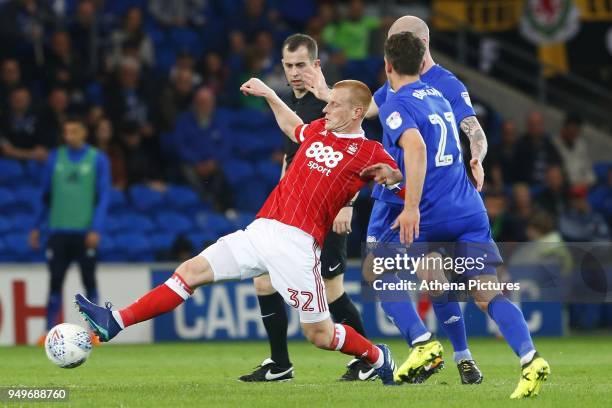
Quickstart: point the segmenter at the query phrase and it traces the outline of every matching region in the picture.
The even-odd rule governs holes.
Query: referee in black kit
[[[321,273],[325,282],[326,295],[333,321],[348,324],[365,337],[365,333],[360,314],[344,289],[343,276],[346,268],[347,246],[347,234],[351,232],[351,221],[353,210],[351,201],[339,212],[333,224],[333,229],[326,237],[321,253]],[[268,274],[253,278],[263,321],[269,340],[271,352],[270,358],[266,358],[252,373],[242,376],[238,379],[247,382],[286,381],[293,378],[294,370],[289,358],[287,340],[288,318],[283,298],[272,286]],[[322,111],[325,103],[306,90],[302,75],[304,70],[319,66],[317,42],[307,34],[293,34],[285,40],[282,47],[282,62],[286,78],[292,90],[281,99],[307,124],[324,116]],[[372,380],[377,376],[371,366],[360,359],[354,359],[349,362],[347,371],[340,379],[347,381]],[[281,177],[291,162],[299,146],[288,138],[284,138],[284,147],[285,159]]]

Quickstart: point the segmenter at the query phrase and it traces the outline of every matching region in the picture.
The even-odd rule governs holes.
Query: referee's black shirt
[[[281,98],[287,105],[291,109],[301,118],[304,123],[309,123],[324,116],[322,111],[326,104],[325,102],[316,98],[311,92],[307,92],[302,98],[296,98],[292,89],[288,93],[284,94]],[[284,137],[284,152],[286,155],[287,168],[289,166],[294,157],[299,145],[287,137]]]

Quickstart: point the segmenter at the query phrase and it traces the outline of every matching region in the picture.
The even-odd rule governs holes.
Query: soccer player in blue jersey
[[[472,108],[468,92],[463,84],[450,72],[434,62],[429,51],[429,30],[427,24],[416,16],[403,16],[395,21],[389,29],[388,36],[405,31],[414,33],[425,45],[424,62],[420,73],[422,81],[439,90],[450,103],[456,122],[456,126],[461,128],[469,138],[472,157],[470,161],[471,172],[479,191],[482,187],[484,176],[482,165],[487,149],[487,140]],[[414,347],[409,357],[398,372],[401,378],[408,382],[423,382],[443,367],[441,343],[434,338],[424,325],[411,302],[383,302],[382,307],[398,328],[410,346]],[[474,360],[468,347],[463,314],[458,302],[448,298],[447,293],[430,293],[434,310],[437,318],[441,323],[455,351],[454,358],[463,384],[479,384],[483,377]],[[368,230],[368,240],[378,242],[399,242],[399,234],[389,228],[395,220],[397,214],[389,209],[389,204],[399,206],[403,205],[402,200],[392,196],[388,190],[375,186],[372,196],[375,200]],[[328,90],[320,69],[305,75],[308,89],[322,100],[327,98]],[[393,90],[387,81],[375,94],[366,117],[375,117],[389,96],[395,95]],[[398,147],[392,144],[385,146],[391,153],[395,148],[399,166],[402,166],[403,157]]]
[[[466,87],[449,71],[434,62],[429,49],[429,28],[423,20],[414,16],[403,16],[395,21],[389,30],[388,36],[402,32],[411,32],[422,41],[425,47],[424,61],[420,73],[420,80],[438,90],[450,103],[456,123],[451,125],[462,129],[469,139],[471,154],[470,167],[478,192],[482,187],[484,176],[482,164],[487,151],[487,139],[476,117]],[[423,380],[437,371],[434,356],[441,358],[442,348],[440,343],[433,339],[414,311],[406,312],[407,305],[397,302],[382,302],[383,309],[394,321],[409,343],[415,344],[414,338],[425,339],[414,348],[413,352],[398,371],[399,375],[417,371],[419,367],[433,363],[430,369],[422,372]],[[441,323],[454,349],[454,358],[463,384],[479,384],[483,377],[474,360],[468,347],[463,314],[458,302],[448,298],[448,293],[430,293],[433,307],[437,318]],[[379,187],[375,187],[372,195],[375,200],[368,230],[368,239],[380,242],[387,242],[400,239],[394,234],[389,234],[388,227],[396,215],[393,211],[389,211],[388,204],[401,205],[400,200],[390,196]],[[395,93],[388,80],[374,95],[373,101],[368,112],[369,117],[376,116],[385,103]],[[447,137],[455,134],[447,127]],[[397,149],[392,145],[385,148]],[[454,138],[449,138],[450,142],[454,143]],[[399,152],[399,159],[404,160]],[[424,219],[425,222],[436,221]]]
[[[383,145],[398,163],[405,176],[405,201],[399,205],[384,200],[384,220],[396,220],[382,228],[399,229],[398,239],[403,245],[415,242],[457,242],[454,257],[482,257],[487,260],[482,268],[467,268],[462,276],[466,281],[478,283],[468,292],[497,324],[503,336],[520,359],[522,370],[521,380],[510,398],[523,398],[537,395],[543,382],[550,373],[550,366],[536,351],[522,312],[495,288],[498,284],[495,267],[502,261],[497,247],[491,237],[488,219],[482,199],[468,178],[463,164],[458,132],[452,108],[441,92],[419,79],[425,50],[422,40],[411,32],[402,32],[389,36],[385,44],[385,67],[389,88],[394,91],[378,109],[383,129]],[[400,368],[397,373],[400,378],[407,373]],[[443,274],[435,280],[448,282]],[[404,316],[390,314],[395,320]]]

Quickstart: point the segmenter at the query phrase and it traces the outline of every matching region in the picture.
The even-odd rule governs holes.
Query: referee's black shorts
[[[331,279],[344,273],[346,268],[347,252],[347,244],[348,234],[338,234],[332,231],[327,234],[321,253],[321,276],[326,279]]]

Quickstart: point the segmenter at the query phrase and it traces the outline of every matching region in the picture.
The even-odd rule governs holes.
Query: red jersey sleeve
[[[375,146],[374,153],[370,162],[369,165],[375,165],[373,164],[383,163],[387,164],[393,168],[393,169],[397,169],[399,167],[395,161],[384,148],[381,143],[375,142]]]
[[[307,138],[315,134],[325,131],[325,119],[321,118],[314,121],[308,124],[302,124],[297,126],[294,131],[295,138],[297,143],[300,144],[304,142]]]

